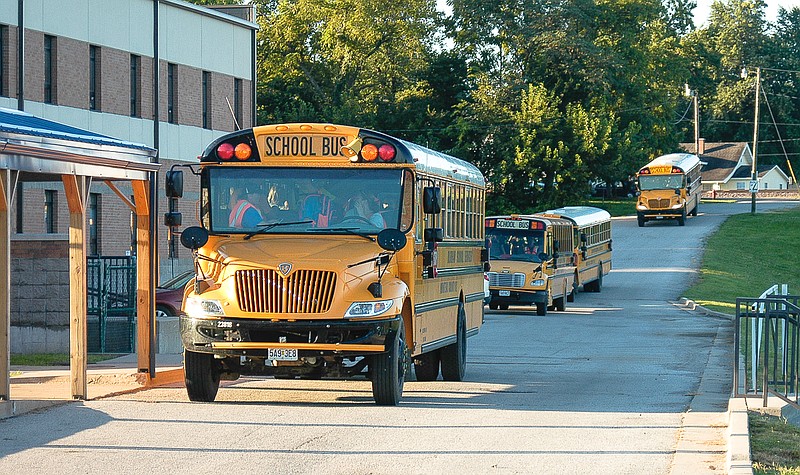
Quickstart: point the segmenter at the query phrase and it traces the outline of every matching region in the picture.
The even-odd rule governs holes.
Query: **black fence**
[[[87,303],[88,325],[88,353],[130,353],[135,352],[137,280],[136,256],[102,256],[87,258]]]
[[[800,363],[800,308],[798,304],[800,296],[780,295],[771,295],[765,298],[736,298],[734,375],[733,379],[734,397],[761,396],[765,408],[770,394],[797,406]]]

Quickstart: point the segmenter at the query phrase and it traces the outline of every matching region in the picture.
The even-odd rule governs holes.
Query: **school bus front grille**
[[[671,202],[669,198],[664,199],[649,199],[648,204],[649,208],[654,209],[669,208]]]
[[[332,303],[336,281],[336,273],[327,271],[298,270],[286,277],[274,270],[240,270],[235,273],[236,290],[238,302],[241,309],[246,312],[263,313],[324,313],[328,311]]]
[[[489,282],[490,286],[511,287],[524,287],[525,283],[525,273],[516,273],[512,274],[506,273],[488,272]]]

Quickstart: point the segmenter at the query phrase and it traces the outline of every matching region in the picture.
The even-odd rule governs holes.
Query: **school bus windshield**
[[[211,232],[272,233],[319,233],[323,231],[335,234],[362,233],[374,234],[385,228],[409,230],[413,216],[413,177],[410,171],[397,169],[268,168],[238,167],[209,167],[204,170],[202,178],[202,222]]]
[[[639,175],[639,191],[671,189],[679,189],[683,187],[683,175],[677,174],[671,174],[667,175]]]
[[[534,262],[541,262],[538,255],[544,251],[543,244],[543,236],[544,232],[540,230],[517,230],[490,228],[486,228],[486,236],[490,259],[512,260]]]

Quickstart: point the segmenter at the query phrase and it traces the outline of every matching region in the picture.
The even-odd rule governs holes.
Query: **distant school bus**
[[[483,320],[484,276],[484,178],[476,167],[464,161],[379,132],[332,124],[279,124],[252,128],[228,134],[212,142],[201,155],[199,166],[189,166],[200,178],[199,225],[182,230],[181,242],[194,251],[197,277],[186,287],[179,329],[185,350],[185,383],[190,400],[214,401],[221,379],[235,380],[242,375],[271,375],[282,378],[369,378],[377,404],[397,405],[413,361],[418,380],[436,380],[440,373],[445,380],[462,381],[466,367],[466,339],[479,331]],[[176,199],[182,195],[183,171],[174,168],[167,175],[167,196]],[[182,223],[180,213],[166,213],[165,222],[173,230]]]
[[[696,155],[685,153],[674,153],[658,157],[639,170],[636,176],[637,180],[637,219],[639,227],[643,227],[647,220],[676,219],[679,226],[684,226],[687,215],[697,216],[701,192],[701,162]]]
[[[572,222],[566,219],[533,215],[508,215],[486,217],[486,237],[491,269],[488,273],[491,298],[489,305],[491,309],[508,309],[510,305],[536,305],[537,315],[546,315],[548,309],[563,311],[574,291],[575,267],[573,260],[574,236]]]
[[[575,246],[573,255],[576,268],[575,275],[575,289],[582,287],[585,292],[601,292],[603,277],[609,273],[612,267],[612,251],[611,218],[608,212],[599,208],[584,206],[569,206],[547,211],[543,215],[568,219],[573,225]],[[569,297],[567,301],[573,301]]]

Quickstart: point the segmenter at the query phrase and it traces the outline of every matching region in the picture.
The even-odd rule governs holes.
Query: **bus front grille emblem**
[[[285,278],[291,272],[292,268],[293,267],[291,263],[280,263],[277,269]]]

